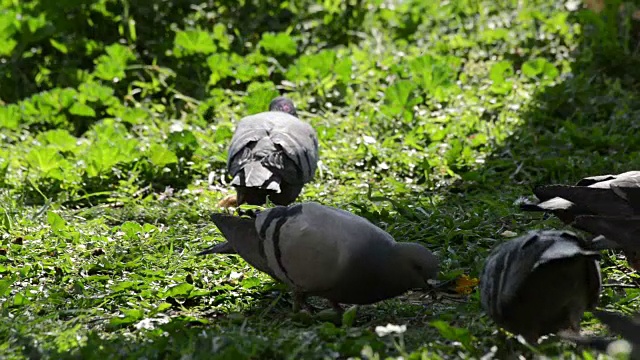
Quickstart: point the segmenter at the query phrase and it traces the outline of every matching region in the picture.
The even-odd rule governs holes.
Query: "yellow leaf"
[[[455,289],[457,293],[462,294],[470,294],[473,290],[478,284],[480,279],[476,278],[472,278],[466,275],[460,275],[456,280],[456,287]]]
[[[218,202],[218,206],[221,207],[227,208],[236,206],[236,195],[234,194],[235,195],[230,195],[224,198]]]

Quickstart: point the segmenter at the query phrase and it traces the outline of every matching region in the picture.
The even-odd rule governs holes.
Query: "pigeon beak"
[[[455,288],[455,280],[440,281],[433,279],[428,279],[423,286],[416,287],[411,289],[413,291],[431,291],[443,289],[447,289],[451,288],[451,289]]]
[[[451,289],[455,288],[457,278],[452,279],[443,281],[440,281],[433,279],[428,280],[427,282],[433,290],[434,289],[439,289],[444,290]]]

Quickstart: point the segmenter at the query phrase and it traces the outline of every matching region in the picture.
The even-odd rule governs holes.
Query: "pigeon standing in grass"
[[[539,199],[540,203],[526,203],[520,205],[522,210],[551,212],[563,222],[581,230],[589,232],[595,235],[604,235],[608,241],[601,243],[614,248],[622,248],[631,266],[636,270],[640,270],[640,239],[634,242],[635,234],[639,234],[640,221],[640,171],[630,171],[615,175],[603,175],[584,178],[574,186],[560,185],[553,185],[541,186],[534,189],[534,193]]]
[[[623,316],[622,314],[606,311],[594,311],[593,314],[615,334],[619,335],[628,343],[626,346],[620,343],[621,341],[614,338],[609,338],[598,336],[587,336],[572,334],[562,334],[561,337],[586,347],[593,348],[602,352],[617,353],[625,347],[627,348],[623,350],[629,350],[629,359],[636,360],[640,360],[640,314],[636,314],[634,318]]]
[[[233,178],[231,184],[236,189],[235,206],[245,203],[251,205],[264,205],[268,200],[277,205],[288,205],[295,201],[304,185],[314,178],[318,160],[318,141],[316,132],[310,125],[298,119],[296,109],[292,101],[285,97],[276,97],[271,101],[268,112],[264,112],[245,117],[239,121],[228,151],[227,170]],[[236,253],[230,245],[225,242],[206,253]],[[233,196],[224,199],[218,204],[221,206],[230,206]]]
[[[390,235],[367,220],[349,212],[311,202],[288,206],[279,206],[259,212],[255,219],[245,218],[223,214],[213,214],[213,221],[238,254],[250,264],[290,286],[294,293],[294,312],[306,303],[306,296],[313,295],[328,299],[337,311],[341,311],[339,304],[368,304],[394,297],[412,289],[429,288],[427,280],[436,278],[439,264],[438,259],[421,244],[407,242],[397,243]]]
[[[261,205],[266,203],[267,198],[276,205],[288,205],[296,200],[304,185],[314,178],[318,160],[318,140],[315,130],[308,124],[298,119],[295,107],[290,99],[283,97],[277,97],[269,104],[269,111],[245,117],[239,121],[229,148],[227,166],[228,172],[233,178],[231,183],[237,190],[237,205],[245,203],[252,205]]]
[[[587,244],[573,233],[565,231],[545,230],[547,231],[532,231],[525,235],[501,244],[493,250],[486,261],[480,280],[481,302],[484,309],[497,324],[510,332],[522,335],[529,343],[535,343],[540,336],[564,330],[579,331],[581,321],[584,311],[596,306],[601,288],[601,279],[598,261],[599,255],[597,251],[586,249]]]

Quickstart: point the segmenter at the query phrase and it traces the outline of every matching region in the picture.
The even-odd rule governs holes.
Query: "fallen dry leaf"
[[[218,207],[222,207],[227,208],[236,206],[237,202],[237,199],[235,194],[231,194],[233,195],[229,195],[218,202]]]
[[[590,10],[596,13],[599,13],[604,9],[605,5],[605,1],[603,0],[584,0],[585,7]]]
[[[466,275],[460,275],[456,280],[456,285],[455,289],[457,293],[462,294],[470,294],[473,290],[479,283],[479,278],[472,278]]]

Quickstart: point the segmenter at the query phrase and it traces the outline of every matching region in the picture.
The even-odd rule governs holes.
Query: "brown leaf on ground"
[[[463,274],[456,279],[456,285],[455,289],[457,293],[462,294],[470,294],[473,290],[479,283],[479,278],[472,278],[468,276]]]
[[[235,194],[231,194],[233,195],[229,195],[218,202],[218,207],[228,208],[231,207],[235,207],[237,203],[237,198]]]

